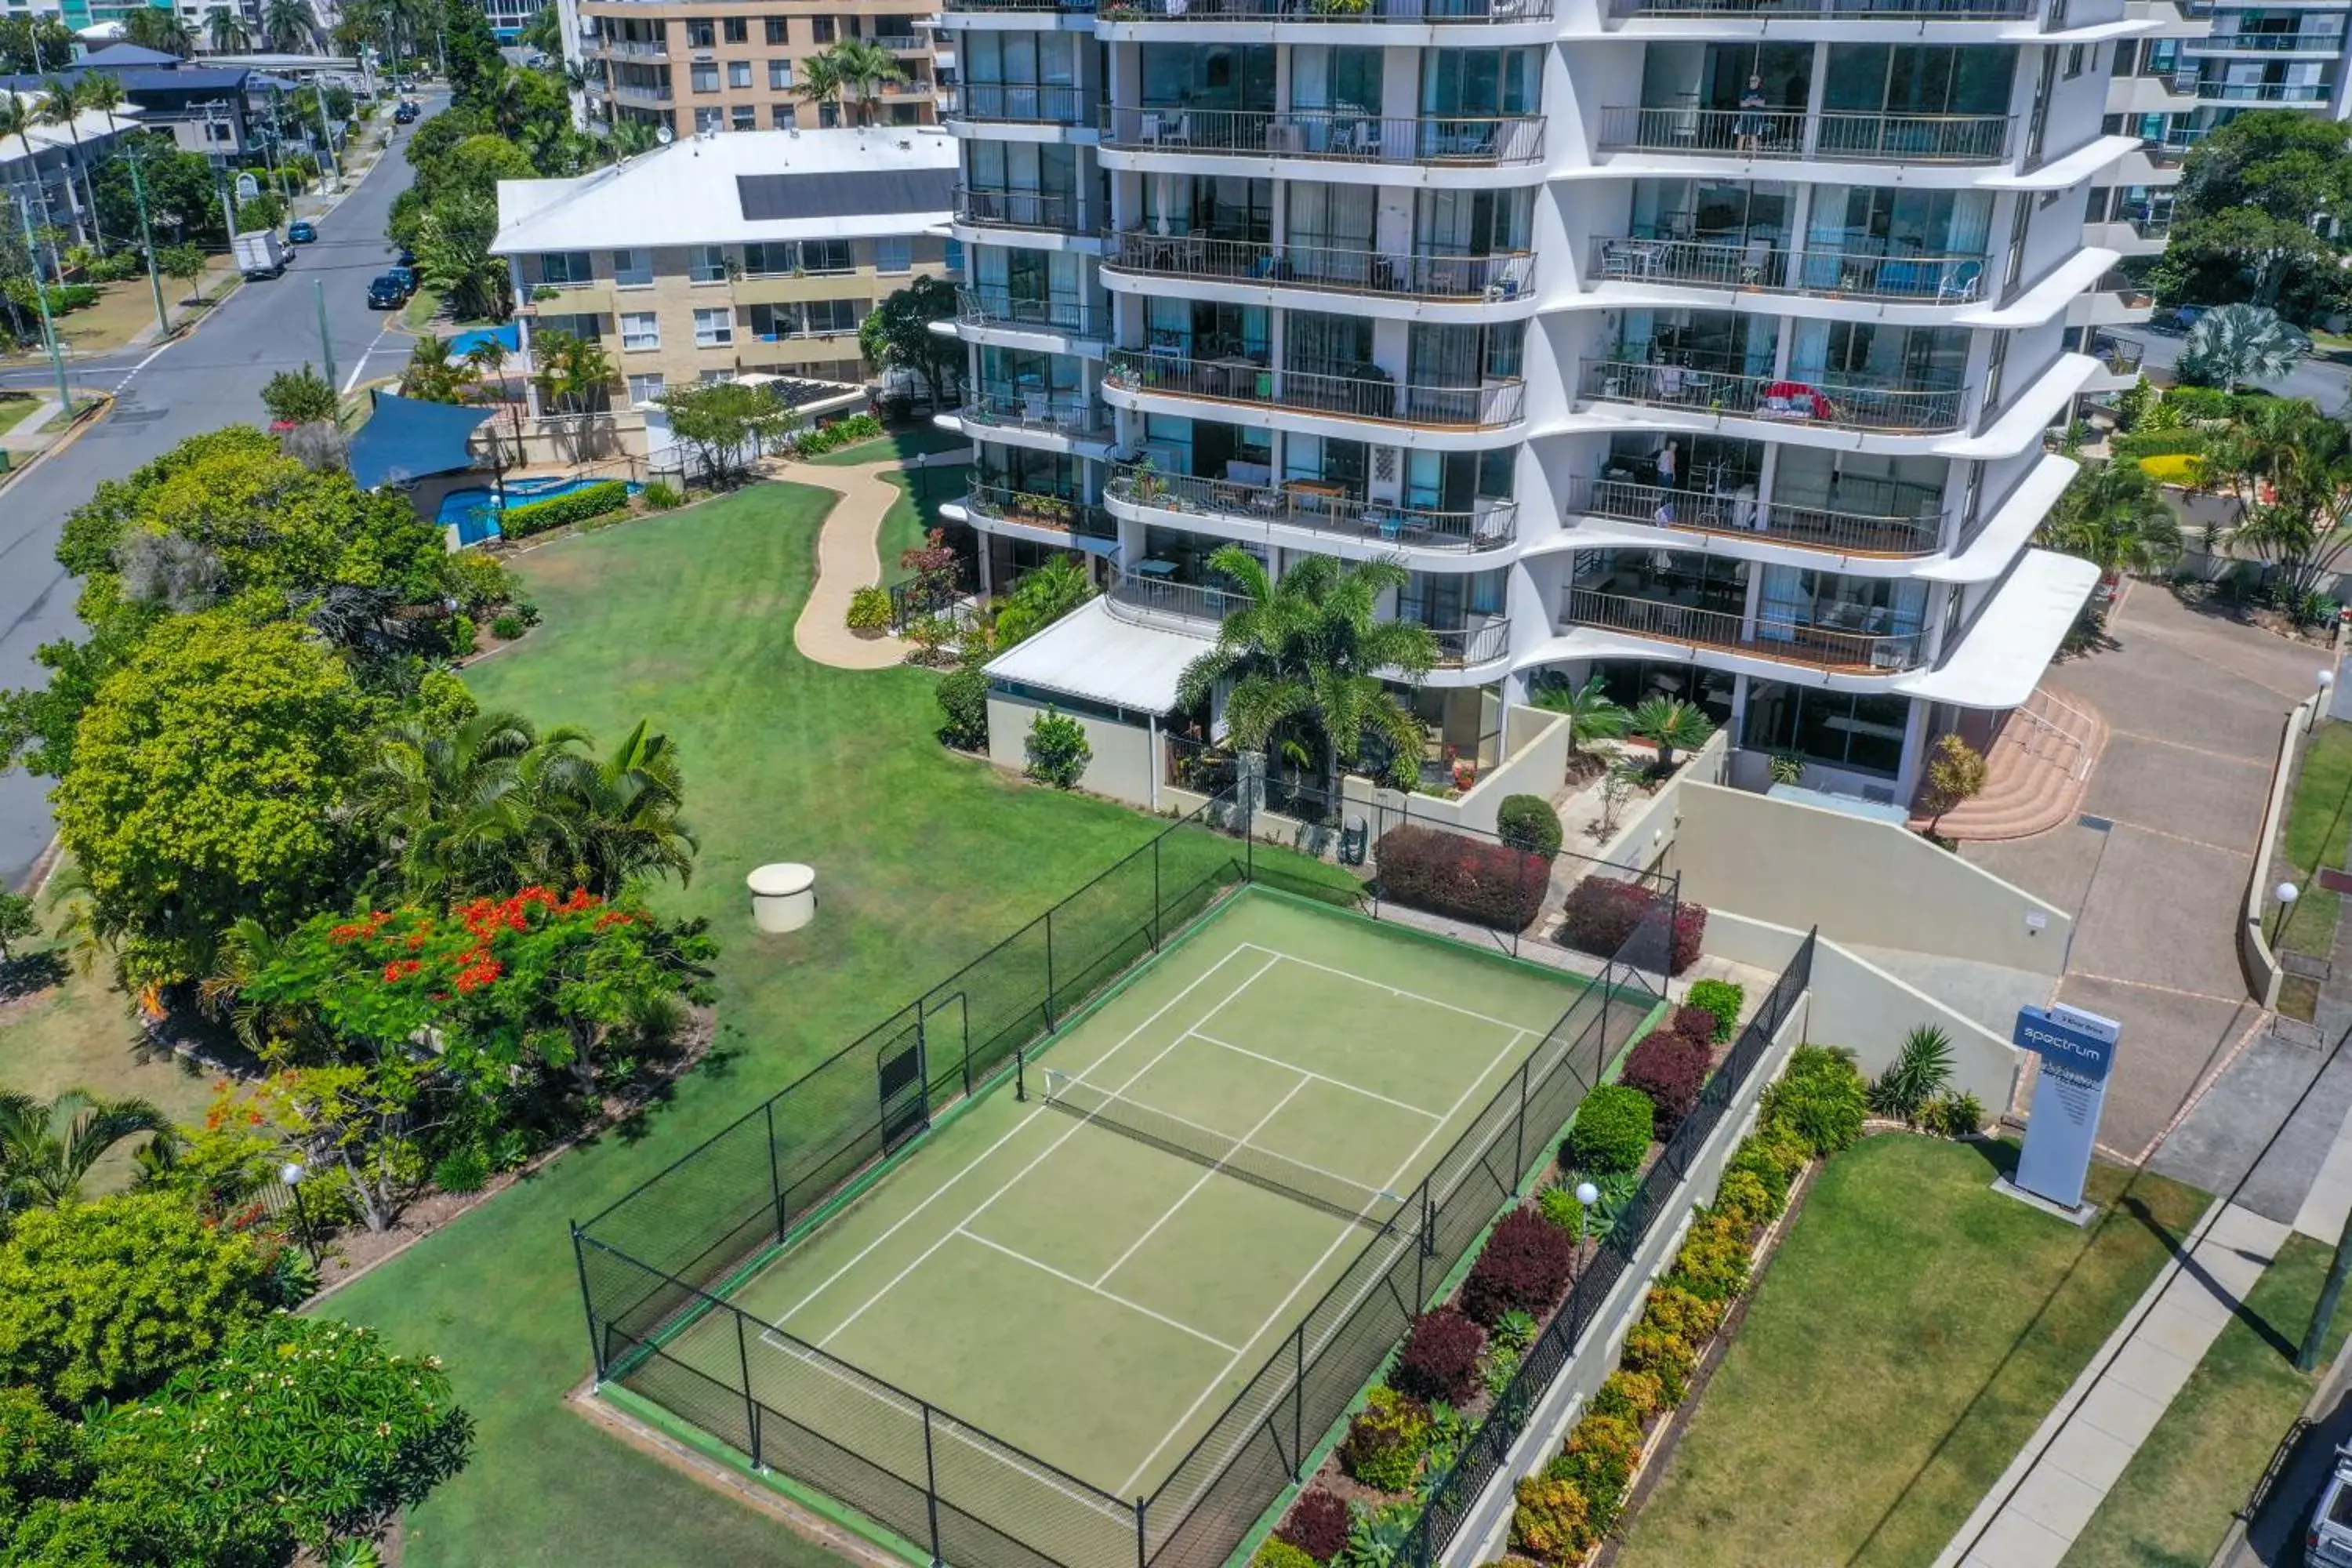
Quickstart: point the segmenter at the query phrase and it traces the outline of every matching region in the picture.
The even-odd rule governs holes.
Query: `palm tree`
[[[52,75],[43,80],[42,93],[34,109],[34,116],[43,124],[67,129],[72,147],[69,165],[81,175],[80,218],[93,228],[96,221],[95,202],[79,137],[78,121],[83,108],[73,84],[62,76]],[[69,175],[67,186],[70,194],[73,185]]]
[[[195,36],[192,26],[176,9],[142,5],[132,9],[123,23],[125,39],[140,46],[186,58],[194,51]]]
[[[262,37],[270,48],[283,52],[307,51],[316,43],[317,19],[309,0],[265,0],[261,16]]]
[[[824,53],[835,57],[834,70],[856,104],[857,122],[871,125],[874,117],[873,101],[882,86],[907,81],[908,75],[894,53],[871,39],[850,38],[837,43]]]
[[[997,614],[993,628],[996,647],[1000,652],[1034,635],[1092,597],[1093,586],[1085,570],[1073,556],[1059,556],[1022,578]]]
[[[2168,567],[2181,553],[2182,542],[2179,519],[2163,500],[2156,483],[2135,461],[2089,463],[2078,474],[2042,524],[2040,542],[2048,547],[2092,562],[2110,581],[2126,573],[2147,573]]]
[[[106,118],[110,136],[120,132],[116,115],[127,100],[119,82],[114,77],[102,71],[88,70],[74,86],[75,100],[83,110],[101,112]]]
[[[250,47],[251,33],[240,16],[229,6],[214,6],[207,12],[206,31],[212,51],[220,54],[236,53]]]
[[[530,117],[530,83],[525,72],[506,68],[500,72],[484,95],[484,103],[499,134],[513,140]]]
[[[1696,705],[1662,696],[1644,700],[1629,715],[1628,729],[1633,735],[1651,742],[1658,749],[1660,771],[1671,770],[1676,751],[1692,751],[1705,745],[1714,733],[1715,726]]]
[[[1531,695],[1532,706],[1565,715],[1569,721],[1569,754],[1573,759],[1584,746],[1595,741],[1617,739],[1625,733],[1630,716],[1624,708],[1606,695],[1601,678],[1595,673],[1580,687],[1562,679],[1541,684]]]
[[[2192,327],[2176,368],[2181,381],[2233,389],[2242,384],[2263,384],[2279,381],[2311,351],[2311,340],[2264,306],[2239,302],[2206,311]]]
[[[651,151],[658,144],[658,137],[654,127],[644,120],[615,119],[606,137],[616,158],[639,155]]]
[[[24,1095],[0,1095],[0,1211],[66,1205],[80,1200],[82,1181],[96,1163],[118,1143],[142,1133],[153,1134],[151,1142],[167,1142],[174,1136],[170,1120],[150,1101],[135,1099],[111,1100],[74,1089],[44,1105]]]
[[[794,89],[795,95],[805,100],[821,105],[840,99],[847,84],[842,71],[837,45],[815,55],[804,57],[799,61],[799,74]]]
[[[1209,556],[1210,568],[1238,583],[1248,598],[1223,620],[1215,647],[1190,663],[1179,680],[1179,706],[1198,710],[1229,681],[1223,713],[1235,749],[1266,753],[1293,740],[1319,750],[1327,791],[1336,801],[1339,769],[1364,759],[1368,742],[1387,753],[1391,777],[1406,782],[1418,773],[1424,733],[1423,725],[1386,687],[1390,679],[1415,682],[1433,666],[1438,650],[1434,634],[1416,622],[1379,619],[1376,609],[1381,594],[1404,588],[1411,580],[1405,567],[1390,560],[1344,564],[1329,557],[1309,556],[1276,581],[1257,557],[1230,543]]]
[[[522,409],[519,401],[509,397],[504,373],[511,355],[504,341],[493,334],[480,339],[467,350],[466,357],[475,373],[478,384],[494,384],[498,400],[508,407],[517,435],[516,461],[519,466],[527,460],[522,440]]]
[[[680,816],[684,784],[673,742],[643,720],[602,760],[584,754],[587,736],[571,731],[561,743],[542,742],[551,758],[539,775],[545,784],[544,805],[563,829],[543,868],[549,879],[613,899],[641,875],[677,876],[682,885],[689,881],[698,841]]]
[[[2282,571],[2296,595],[2311,593],[2352,546],[2352,430],[2302,400],[2259,398],[2238,410],[2228,432],[2212,444],[2207,458],[2207,482],[2236,501],[2236,520],[2214,531],[2212,537],[2226,552],[2251,555]]]

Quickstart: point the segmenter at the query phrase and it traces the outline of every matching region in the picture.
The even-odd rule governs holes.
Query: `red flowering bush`
[[[1591,875],[1576,884],[1566,900],[1556,938],[1561,944],[1603,958],[1614,957],[1634,935],[1663,896],[1638,884]],[[1685,902],[1675,905],[1671,923],[1669,972],[1680,974],[1698,959],[1707,913],[1702,905]],[[1655,963],[1656,955],[1645,952],[1628,956],[1641,963]]]
[[[1620,1081],[1649,1096],[1654,1110],[1654,1135],[1661,1140],[1668,1138],[1694,1107],[1713,1067],[1712,1046],[1682,1035],[1658,1029],[1644,1038],[1628,1056]]]
[[[1375,847],[1380,896],[1410,907],[1502,930],[1523,931],[1537,917],[1549,885],[1549,863],[1540,855],[1433,828],[1404,826],[1383,835]]]
[[[1573,1269],[1576,1243],[1568,1231],[1549,1222],[1534,1208],[1519,1208],[1507,1216],[1496,1228],[1464,1284],[1460,1299],[1464,1312],[1491,1329],[1507,1311],[1519,1310],[1541,1317],[1564,1293]]]
[[[1274,1534],[1302,1550],[1318,1562],[1328,1563],[1336,1558],[1348,1542],[1351,1520],[1347,1503],[1334,1493],[1318,1488],[1304,1492]]]
[[[1401,1352],[1390,1381],[1399,1390],[1427,1401],[1460,1404],[1469,1396],[1475,1384],[1486,1336],[1477,1324],[1452,1307],[1441,1307],[1416,1319]]]
[[[1715,1040],[1717,1026],[1716,1015],[1707,1008],[1691,1005],[1682,1005],[1674,1009],[1670,1016],[1668,1025],[1670,1032],[1702,1045],[1711,1046]]]

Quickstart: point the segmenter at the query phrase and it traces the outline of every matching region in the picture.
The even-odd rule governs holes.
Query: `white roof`
[[[985,668],[990,677],[1141,711],[1165,714],[1176,708],[1178,685],[1184,669],[1213,645],[1201,637],[1114,618],[1105,600],[1097,597],[991,661]]]
[[[2030,697],[2099,578],[2099,568],[2088,562],[2046,550],[2028,550],[1939,668],[1896,679],[1892,689],[1913,697],[1980,710],[2001,710],[2015,708]]]
[[[499,182],[499,228],[490,250],[499,255],[656,245],[714,244],[919,235],[949,221],[950,192],[958,158],[955,140],[934,127],[878,127],[833,130],[728,132],[695,137],[577,178]],[[856,179],[886,176],[870,189],[903,188],[908,175],[936,181],[941,204],[937,210],[860,210],[853,195]],[[747,218],[740,179],[785,178],[783,198],[792,216]],[[810,176],[802,202],[793,176]]]
[[[82,146],[140,128],[139,110],[128,104],[115,109],[111,127],[104,112],[85,110],[78,114],[70,130],[64,124],[34,123],[28,128],[36,156],[76,146],[77,134]],[[0,143],[0,167],[26,161],[22,134],[13,130]],[[20,92],[16,95],[26,109],[31,109],[39,95]]]

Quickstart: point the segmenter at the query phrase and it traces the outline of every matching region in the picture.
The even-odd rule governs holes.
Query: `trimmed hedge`
[[[823,454],[842,447],[880,437],[887,433],[881,422],[870,414],[858,414],[799,432],[795,443],[795,454],[804,457]]]
[[[1738,1028],[1739,1015],[1744,1005],[1744,987],[1736,983],[1711,979],[1704,979],[1692,983],[1685,999],[1688,1006],[1706,1009],[1717,1020],[1712,1038],[1718,1044],[1730,1041]]]
[[[1629,1053],[1619,1080],[1648,1096],[1654,1109],[1656,1138],[1668,1139],[1695,1105],[1714,1065],[1711,1047],[1688,1037],[1665,1031],[1653,1031]]]
[[[1427,1401],[1460,1405],[1469,1397],[1477,1380],[1479,1357],[1486,1344],[1486,1334],[1476,1323],[1454,1308],[1443,1307],[1416,1318],[1399,1356],[1390,1381],[1399,1391]]]
[[[1638,884],[1591,875],[1571,888],[1555,939],[1562,945],[1602,958],[1613,958],[1637,931],[1662,896]],[[1707,913],[1702,905],[1685,901],[1676,907],[1673,920],[1669,969],[1672,973],[1681,973],[1698,959]]]
[[[1565,1291],[1573,1269],[1577,1245],[1573,1237],[1534,1209],[1523,1207],[1514,1210],[1496,1227],[1465,1282],[1460,1294],[1461,1309],[1472,1319],[1490,1328],[1508,1311],[1520,1310],[1540,1317],[1557,1303]]]
[[[506,509],[499,519],[501,534],[511,541],[558,528],[576,524],[626,507],[629,496],[625,480],[601,481],[567,494]]]
[[[1317,1562],[1328,1563],[1346,1547],[1352,1519],[1346,1501],[1331,1492],[1316,1488],[1301,1495],[1274,1535],[1301,1550]]]
[[[1385,833],[1374,848],[1380,896],[1409,907],[1501,930],[1522,931],[1537,919],[1549,886],[1549,864],[1539,855],[1433,828],[1407,826]]]
[[[1537,795],[1522,794],[1507,796],[1498,806],[1496,834],[1507,845],[1550,858],[1558,854],[1562,845],[1562,829],[1559,816],[1548,800]]]
[[[1562,1163],[1570,1170],[1602,1173],[1637,1170],[1655,1134],[1654,1107],[1649,1097],[1635,1086],[1619,1083],[1598,1086],[1579,1108],[1562,1145]]]

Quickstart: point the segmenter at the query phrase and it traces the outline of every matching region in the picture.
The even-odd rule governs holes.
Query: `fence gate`
[[[940,996],[927,996],[918,1008],[926,1059],[934,1045],[951,1053],[951,1059],[960,1058],[963,1095],[968,1097],[973,1092],[974,1067],[971,1056],[968,997],[961,990]]]
[[[877,1081],[884,1153],[889,1153],[929,1127],[929,1110],[922,1025],[919,1018],[884,1043],[877,1054]]]

